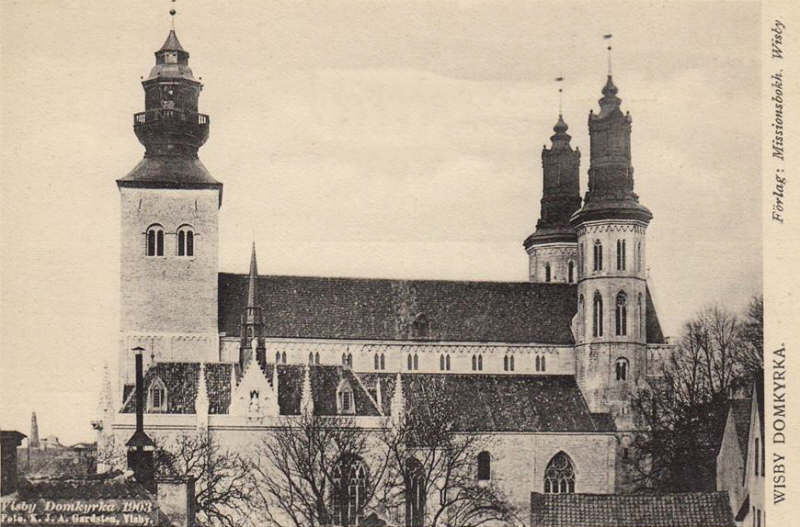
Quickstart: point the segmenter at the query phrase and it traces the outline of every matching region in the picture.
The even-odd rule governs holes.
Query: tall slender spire
[[[255,301],[256,297],[257,279],[258,276],[256,250],[255,242],[253,241],[252,245],[249,277],[247,307],[256,307]]]

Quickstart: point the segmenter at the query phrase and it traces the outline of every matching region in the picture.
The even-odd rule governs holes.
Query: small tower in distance
[[[264,326],[263,308],[256,303],[258,274],[255,242],[253,241],[248,282],[248,294],[247,305],[241,318],[240,331],[240,350],[239,361],[240,371],[244,371],[249,361],[255,357],[262,369],[266,369],[266,354],[264,336]],[[254,351],[253,346],[254,341],[256,346]]]
[[[577,277],[576,233],[569,221],[572,214],[580,207],[579,178],[580,152],[577,148],[573,149],[570,145],[571,136],[567,132],[568,127],[560,112],[558,120],[553,129],[555,134],[551,136],[552,148],[543,147],[542,154],[543,182],[543,191],[541,201],[541,213],[534,232],[523,243],[529,258],[529,277],[531,282],[545,282],[576,283]]]
[[[39,433],[36,413],[32,411],[31,420],[30,435],[28,444],[30,448],[40,448]]]

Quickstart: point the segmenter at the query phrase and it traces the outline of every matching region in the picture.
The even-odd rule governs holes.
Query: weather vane
[[[612,74],[612,60],[611,53],[612,47],[610,41],[608,47],[607,45],[608,55],[608,75],[611,76]],[[604,40],[608,40],[612,39],[613,34],[605,34],[603,37]]]
[[[559,116],[563,115],[562,114],[562,94],[563,90],[560,84],[559,86],[558,92],[559,94]],[[564,76],[560,76],[555,78],[555,82],[556,82],[560,83],[564,81]]]

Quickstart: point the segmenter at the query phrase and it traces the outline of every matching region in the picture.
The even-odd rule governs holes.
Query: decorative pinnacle
[[[175,28],[174,19],[177,12],[173,7],[172,9],[170,9],[169,13],[171,17],[171,29],[174,30]],[[177,0],[171,0],[173,4]]]

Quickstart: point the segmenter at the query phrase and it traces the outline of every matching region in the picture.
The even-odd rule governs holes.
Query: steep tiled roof
[[[26,479],[20,479],[18,487],[18,497],[23,500],[48,499],[72,499],[76,498],[87,499],[150,499],[151,496],[146,489],[134,480],[119,476],[114,478],[100,476],[91,478],[52,478],[30,481]]]
[[[570,284],[515,282],[489,282],[334,278],[282,276],[259,276],[256,303],[264,309],[266,334],[270,337],[334,339],[399,340],[418,340],[561,344],[573,344],[570,323],[576,311],[576,285]],[[238,336],[241,315],[247,303],[248,276],[244,274],[219,273],[219,331]],[[649,291],[647,297],[647,334],[649,343],[663,343],[664,339]]]
[[[145,157],[124,177],[116,180],[119,187],[171,188],[217,188],[221,189],[223,184],[213,178],[201,161],[197,158],[174,156],[160,156],[156,157]]]
[[[333,415],[337,414],[336,399],[336,391],[342,378],[347,380],[352,388],[355,406],[359,415],[377,416],[379,413],[372,399],[351,371],[340,366],[324,365],[313,365],[310,371],[310,377],[316,415]],[[150,383],[157,377],[165,384],[167,391],[167,413],[190,414],[195,412],[194,403],[196,397],[199,363],[171,362],[161,362],[153,365],[145,374],[145,388],[149,387]],[[230,364],[224,363],[205,363],[205,369],[209,403],[209,414],[224,414],[228,412],[231,397]],[[294,415],[299,414],[303,378],[305,366],[296,364],[278,365],[278,382],[279,386],[278,403],[282,415]],[[123,413],[132,413],[136,410],[132,385],[126,385]],[[268,380],[272,379],[274,364],[270,362],[265,369],[265,375]]]
[[[734,422],[741,452],[743,457],[746,458],[748,437],[750,426],[750,416],[752,405],[752,399],[739,399],[731,401],[731,411],[733,414]]]
[[[613,422],[605,417],[595,419],[590,412],[573,376],[547,375],[436,374],[414,374],[402,374],[403,388],[407,408],[429,406],[435,400],[447,400],[452,402],[456,429],[466,431],[590,432],[614,431]],[[391,398],[395,388],[396,374],[384,373],[359,374],[365,385],[372,391],[377,382],[381,382],[382,405],[385,414],[389,414]]]
[[[267,335],[277,337],[395,340],[414,339],[430,340],[527,342],[572,344],[570,323],[576,309],[575,285],[520,283],[296,277],[286,276],[259,276],[257,303],[264,308]],[[238,335],[241,314],[247,299],[247,275],[220,273],[219,278],[219,329],[230,335]]]
[[[147,389],[152,381],[157,378],[163,382],[167,390],[167,413],[186,414],[194,413],[194,406],[197,390],[199,363],[174,362],[157,362],[147,370],[144,377],[145,389]],[[230,364],[224,363],[206,363],[205,368],[206,383],[209,400],[209,414],[215,414],[226,413],[230,402]],[[133,386],[127,385],[123,393],[124,397],[122,412],[127,413],[135,413],[135,400]]]
[[[734,523],[728,500],[727,492],[692,493],[657,495],[603,495],[581,494],[547,494],[531,493],[531,527],[538,527],[733,527]]]

